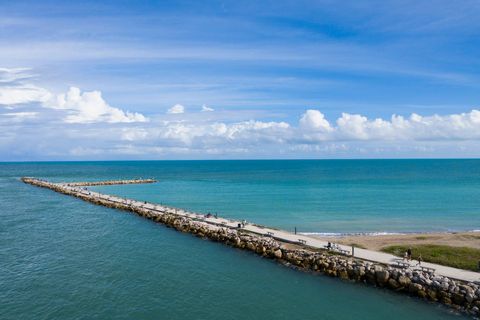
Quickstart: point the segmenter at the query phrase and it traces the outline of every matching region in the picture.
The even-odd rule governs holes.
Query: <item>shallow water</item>
[[[332,233],[377,232],[460,231],[480,229],[479,209],[480,205],[480,160],[341,160],[337,161],[250,161],[150,162],[123,164],[118,162],[105,173],[105,177],[121,175],[151,177],[157,178],[160,182],[152,185],[110,186],[94,188],[103,192],[112,193],[155,202],[161,202],[201,212],[217,212],[222,216],[233,217],[292,231],[294,227],[303,232]],[[102,169],[102,165],[92,165],[93,180]],[[69,176],[64,179],[74,179]]]
[[[308,175],[307,187],[301,185],[306,172],[289,173],[283,168],[280,178],[274,173],[276,164],[268,166],[261,162],[262,170],[252,168],[228,178],[227,169],[236,166],[234,162],[209,164],[202,161],[197,169],[195,162],[134,163],[89,163],[0,165],[0,313],[2,319],[158,319],[316,319],[447,319],[460,317],[441,307],[388,291],[296,271],[246,252],[184,234],[127,213],[93,205],[77,199],[20,183],[18,177],[26,175],[39,176],[55,180],[72,180],[146,177],[152,176],[162,181],[156,185],[112,187],[101,188],[148,200],[155,200],[199,210],[214,206],[219,212],[237,215],[234,202],[241,208],[241,214],[278,226],[289,226],[290,217],[286,219],[277,211],[269,217],[255,214],[262,211],[263,206],[254,204],[263,195],[255,195],[259,189],[270,190],[265,201],[275,198],[275,191],[283,189],[290,183],[299,195],[321,183],[325,189],[325,180]],[[285,201],[282,196],[272,203],[274,208],[281,208]],[[461,205],[459,217],[468,215],[468,206]],[[312,214],[302,220],[305,225],[316,216]],[[214,185],[224,185],[213,193]],[[301,199],[317,199],[313,194]],[[261,176],[263,169],[274,170]],[[197,192],[209,195],[203,200]],[[183,188],[191,180],[191,189]],[[257,176],[256,183],[248,178]],[[294,217],[302,217],[296,210]],[[244,189],[242,196],[235,193]],[[325,212],[333,210],[331,204]],[[239,183],[239,187],[227,187]],[[450,212],[457,210],[451,205]]]

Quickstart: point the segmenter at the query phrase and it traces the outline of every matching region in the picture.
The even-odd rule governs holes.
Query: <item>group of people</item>
[[[336,250],[340,247],[338,245],[334,243],[328,242],[326,247],[328,251],[329,250]]]
[[[409,247],[405,253],[404,256],[403,260],[409,262],[412,260],[412,249]],[[419,254],[417,258],[417,266],[420,266],[423,261],[421,254]]]

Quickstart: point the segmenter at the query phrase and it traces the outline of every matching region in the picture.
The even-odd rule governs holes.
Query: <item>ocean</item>
[[[146,178],[156,178],[156,184],[91,187],[102,192],[171,205],[203,213],[209,212],[279,228],[309,233],[333,234],[344,233],[396,233],[480,230],[480,160],[264,160],[260,161],[177,161],[0,163],[0,319],[340,319],[452,319],[461,317],[442,307],[389,291],[296,271],[246,252],[184,234],[128,213],[93,205],[77,199],[21,183],[19,176],[34,176],[56,181],[73,181]]]

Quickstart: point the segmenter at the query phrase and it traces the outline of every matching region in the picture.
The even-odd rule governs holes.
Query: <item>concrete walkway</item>
[[[168,213],[195,219],[213,225],[237,229],[241,221],[227,219],[219,217],[205,217],[205,215],[187,211],[181,209],[145,202],[122,198],[91,191],[84,188],[75,187],[64,184],[55,184],[58,186],[85,195],[97,197],[106,200],[140,207],[151,210],[159,214]],[[247,223],[247,224],[239,229],[262,235],[269,236],[277,240],[285,242],[293,243],[318,249],[325,249],[328,243],[322,240],[307,236]],[[480,281],[480,273],[440,265],[426,262],[422,262],[421,266],[435,269],[435,274],[469,282],[476,282]],[[385,264],[389,265],[398,261],[402,261],[402,259],[390,254],[358,248],[354,248],[354,256],[361,259]],[[351,254],[351,247],[338,244],[338,248],[346,253]],[[410,268],[414,269],[416,265],[416,261],[410,262]]]

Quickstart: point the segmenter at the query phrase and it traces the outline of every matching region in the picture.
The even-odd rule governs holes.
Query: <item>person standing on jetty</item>
[[[407,259],[410,263],[412,256],[412,249],[409,247],[407,250]]]
[[[423,261],[423,259],[420,253],[417,258],[418,261],[417,266],[420,266]]]

